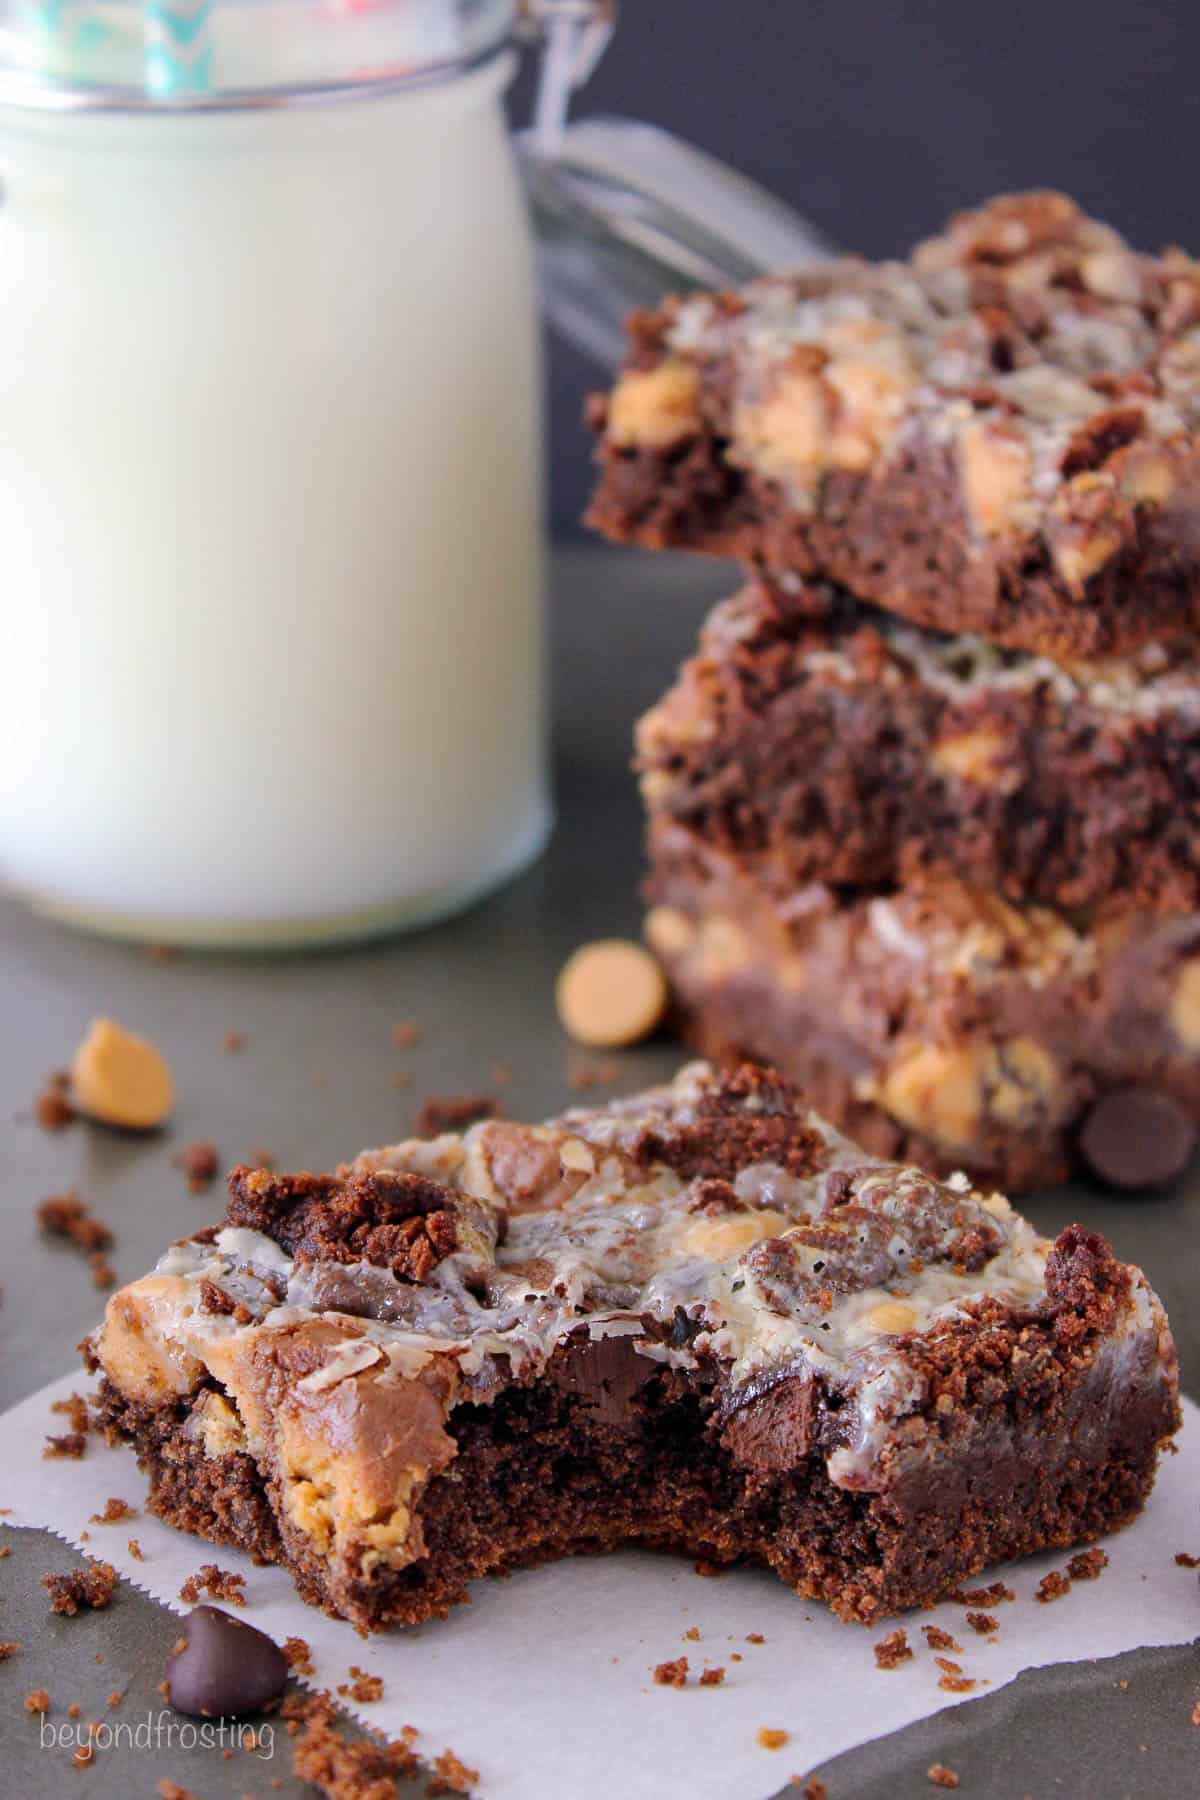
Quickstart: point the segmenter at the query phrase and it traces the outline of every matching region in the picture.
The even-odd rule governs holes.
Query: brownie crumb
[[[449,1747],[433,1760],[434,1775],[428,1786],[428,1795],[434,1796],[450,1793],[468,1794],[479,1779],[479,1772],[465,1764]]]
[[[55,1413],[62,1414],[68,1417],[71,1432],[77,1434],[88,1433],[91,1423],[87,1402],[82,1395],[73,1393],[67,1397],[53,1403],[50,1410]]]
[[[765,1644],[765,1638],[762,1633],[755,1632],[748,1634],[745,1641],[750,1644],[759,1645]]]
[[[91,1215],[89,1208],[80,1198],[76,1190],[72,1189],[61,1194],[49,1196],[36,1207],[35,1214],[39,1228],[44,1235],[62,1237],[86,1252],[98,1252],[112,1247],[116,1239],[111,1229]]]
[[[1095,1547],[1076,1554],[1069,1559],[1067,1566],[1067,1574],[1071,1579],[1084,1581],[1097,1579],[1108,1564],[1108,1556],[1101,1548]]]
[[[93,1284],[100,1289],[108,1289],[114,1285],[116,1277],[113,1267],[101,1253],[95,1252],[88,1258],[92,1274]]]
[[[1177,1565],[1190,1569],[1200,1567],[1200,1558],[1183,1551],[1176,1553],[1174,1560]]]
[[[11,1546],[7,1545],[0,1545],[0,1561],[11,1555]]]
[[[30,1713],[44,1715],[49,1712],[51,1704],[50,1696],[47,1690],[43,1688],[30,1691],[25,1697],[24,1704],[25,1710]]]
[[[227,1053],[235,1054],[244,1049],[247,1041],[245,1034],[236,1030],[230,1030],[225,1033],[222,1043],[223,1050]]]
[[[78,1111],[68,1097],[70,1078],[66,1071],[54,1071],[45,1078],[43,1085],[35,1099],[35,1117],[41,1128],[49,1132],[58,1132],[78,1119]]]
[[[144,1554],[137,1539],[131,1538],[127,1544],[127,1549],[132,1558],[139,1562],[144,1562],[146,1559]]]
[[[459,1132],[477,1120],[499,1117],[500,1113],[499,1103],[493,1096],[483,1093],[467,1093],[458,1095],[436,1095],[428,1097],[419,1108],[415,1123],[415,1133],[418,1137],[429,1138],[452,1132]]]
[[[242,1302],[234,1300],[217,1284],[204,1277],[200,1283],[200,1298],[202,1308],[211,1314],[222,1316],[232,1316],[237,1324],[242,1325],[250,1323],[253,1316],[249,1309]]]
[[[190,1604],[197,1604],[203,1591],[211,1598],[223,1600],[235,1606],[245,1606],[245,1576],[220,1569],[215,1563],[206,1563],[186,1580],[179,1591],[179,1598]]]
[[[512,1085],[514,1078],[513,1070],[510,1065],[502,1061],[498,1061],[492,1064],[490,1072],[490,1078],[493,1085],[497,1087],[506,1087]]]
[[[705,1687],[717,1686],[723,1684],[726,1672],[723,1666],[705,1667],[700,1675],[699,1682],[700,1686]]]
[[[573,1059],[569,1063],[565,1079],[568,1087],[577,1092],[586,1092],[598,1087],[614,1085],[622,1079],[623,1065],[617,1059],[607,1059],[598,1063],[581,1063]]]
[[[656,1684],[681,1688],[686,1686],[689,1668],[688,1658],[686,1656],[663,1662],[653,1668],[653,1678]]]
[[[294,1736],[293,1769],[297,1778],[317,1788],[329,1800],[383,1800],[395,1793],[396,1779],[413,1773],[417,1765],[409,1737],[403,1733],[400,1740],[382,1743],[374,1740],[346,1741],[334,1725],[334,1716],[327,1698],[290,1697],[283,1708],[289,1731]]]
[[[806,1781],[802,1790],[802,1800],[828,1800],[828,1790],[823,1781],[815,1775],[810,1775]],[[799,1777],[793,1779],[798,1782]]]
[[[874,1653],[877,1666],[882,1670],[892,1670],[905,1661],[912,1658],[913,1653],[908,1644],[906,1632],[902,1629],[897,1629],[875,1644]]]
[[[964,1591],[959,1589],[953,1597],[961,1604],[973,1607],[985,1607],[1003,1602],[1014,1602],[1016,1598],[1015,1591],[1000,1580],[988,1586]]]
[[[294,1674],[311,1676],[314,1672],[313,1667],[311,1648],[307,1641],[297,1636],[288,1636],[282,1646],[282,1651],[289,1670]]]
[[[964,1672],[961,1664],[942,1654],[937,1654],[934,1658],[936,1666],[945,1673],[951,1675],[960,1675]]]
[[[984,1612],[971,1611],[966,1614],[966,1621],[969,1627],[980,1635],[987,1636],[999,1630],[999,1623],[995,1616]]]
[[[81,1704],[77,1701],[73,1701],[68,1705],[67,1710],[68,1716],[73,1720],[78,1719],[81,1715],[82,1709]]]
[[[1200,1726],[1200,1699],[1194,1705],[1191,1714],[1191,1723],[1195,1726]]]
[[[692,1626],[685,1631],[683,1635],[686,1640],[696,1642],[700,1641],[701,1635],[698,1627]]]
[[[157,1790],[161,1800],[196,1800],[195,1796],[181,1785],[168,1778],[163,1777],[159,1782]]]
[[[89,1522],[97,1524],[109,1524],[119,1522],[137,1516],[137,1510],[122,1498],[110,1497],[105,1502],[103,1512],[91,1515]]]
[[[414,1021],[404,1020],[394,1025],[392,1031],[392,1041],[394,1046],[398,1048],[409,1048],[415,1045],[420,1041],[421,1035],[420,1029]]]
[[[931,1650],[947,1650],[962,1654],[962,1647],[951,1634],[936,1626],[929,1625],[921,1627],[928,1646]]]
[[[16,1639],[7,1641],[0,1641],[0,1661],[8,1660],[18,1653],[21,1644]]]
[[[391,1084],[394,1089],[400,1090],[408,1087],[411,1083],[413,1078],[411,1072],[403,1070],[396,1070],[391,1074]]]
[[[339,1686],[337,1690],[339,1695],[361,1704],[367,1704],[383,1699],[384,1685],[381,1677],[369,1674],[357,1665],[351,1665],[349,1671],[350,1681]]]
[[[953,1693],[966,1693],[974,1691],[977,1684],[975,1680],[959,1674],[947,1674],[941,1676],[938,1684],[940,1689]]]
[[[1071,1582],[1061,1571],[1051,1571],[1038,1582],[1035,1598],[1042,1603],[1051,1603],[1064,1595],[1070,1590]]]
[[[215,1145],[208,1140],[197,1140],[190,1143],[173,1158],[174,1162],[184,1173],[191,1191],[197,1193],[204,1191],[214,1180],[219,1171],[219,1154]]]
[[[115,1689],[109,1693],[107,1701],[108,1708],[115,1710],[120,1705],[123,1698],[121,1691]]]
[[[764,1727],[759,1728],[756,1735],[757,1742],[762,1748],[773,1751],[784,1747],[789,1740],[789,1733],[784,1729]]]
[[[44,1573],[40,1579],[50,1596],[50,1609],[52,1613],[74,1617],[82,1607],[100,1611],[109,1605],[117,1584],[117,1576],[114,1567],[107,1563],[90,1563],[83,1569],[60,1574]]]
[[[45,1459],[62,1458],[78,1459],[84,1455],[86,1447],[86,1436],[80,1431],[61,1435],[47,1435],[42,1454]]]
[[[955,1771],[946,1765],[939,1763],[933,1763],[927,1771],[927,1778],[931,1785],[945,1789],[957,1789],[960,1784],[959,1776]]]

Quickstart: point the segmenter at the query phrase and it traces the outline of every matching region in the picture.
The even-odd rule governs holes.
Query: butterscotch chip
[[[171,1112],[174,1096],[172,1078],[164,1058],[152,1044],[127,1032],[110,1018],[95,1019],[74,1057],[71,1070],[75,1094],[81,1110],[101,1122],[128,1129],[151,1130],[161,1125]]]
[[[597,1048],[620,1048],[637,1042],[653,1031],[662,1018],[667,1003],[667,987],[663,973],[654,957],[645,948],[629,940],[607,939],[584,945],[571,956],[559,975],[556,990],[557,1009],[564,1028],[578,1043]]]
[[[917,1322],[917,1315],[913,1308],[901,1302],[892,1300],[879,1303],[868,1313],[868,1320],[872,1327],[881,1332],[892,1334],[906,1333],[912,1330]]]

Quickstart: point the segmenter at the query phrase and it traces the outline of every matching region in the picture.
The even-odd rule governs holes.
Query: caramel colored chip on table
[[[108,1017],[94,1019],[70,1066],[73,1086],[80,1109],[102,1123],[133,1130],[153,1130],[162,1124],[171,1112],[174,1096],[172,1077],[162,1054],[151,1043],[130,1033]]]
[[[588,1047],[613,1049],[628,1046],[649,1035],[661,1021],[667,1003],[667,986],[662,970],[652,954],[634,941],[607,938],[580,947],[563,966],[556,987],[556,1004],[563,1027],[575,1041]]]

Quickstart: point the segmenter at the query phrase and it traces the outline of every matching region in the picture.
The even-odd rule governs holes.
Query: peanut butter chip
[[[161,1054],[152,1044],[129,1033],[109,1018],[95,1019],[73,1058],[71,1072],[76,1101],[83,1112],[104,1123],[130,1129],[151,1130],[161,1125],[170,1113],[174,1098],[171,1074]]]
[[[633,1044],[648,1035],[660,1023],[667,1000],[666,982],[658,964],[648,951],[632,941],[608,939],[583,946],[572,955],[560,973],[556,988],[556,1003],[561,1022],[570,1036],[583,1045],[598,1048],[616,1048]]]
[[[868,1321],[872,1327],[884,1333],[897,1334],[911,1331],[917,1322],[917,1315],[911,1307],[903,1303],[895,1301],[885,1301],[876,1305],[868,1314]]]

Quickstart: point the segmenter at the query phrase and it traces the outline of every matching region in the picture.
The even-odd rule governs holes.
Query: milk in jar
[[[228,82],[232,104],[46,105],[0,102],[0,537],[5,559],[0,757],[0,863],[5,879],[46,911],[114,933],[187,943],[284,943],[332,939],[426,921],[466,903],[530,860],[548,831],[542,686],[541,414],[529,231],[499,108],[509,61],[493,40],[505,9],[492,6],[479,44],[446,74],[426,42],[412,43],[413,17],[463,9],[376,6],[345,65],[419,71],[355,93],[313,80],[313,71],[355,16],[289,1],[214,7],[208,26],[214,78]],[[116,69],[140,10],[119,5],[90,12]],[[243,103],[287,82],[316,87],[300,104]]]

